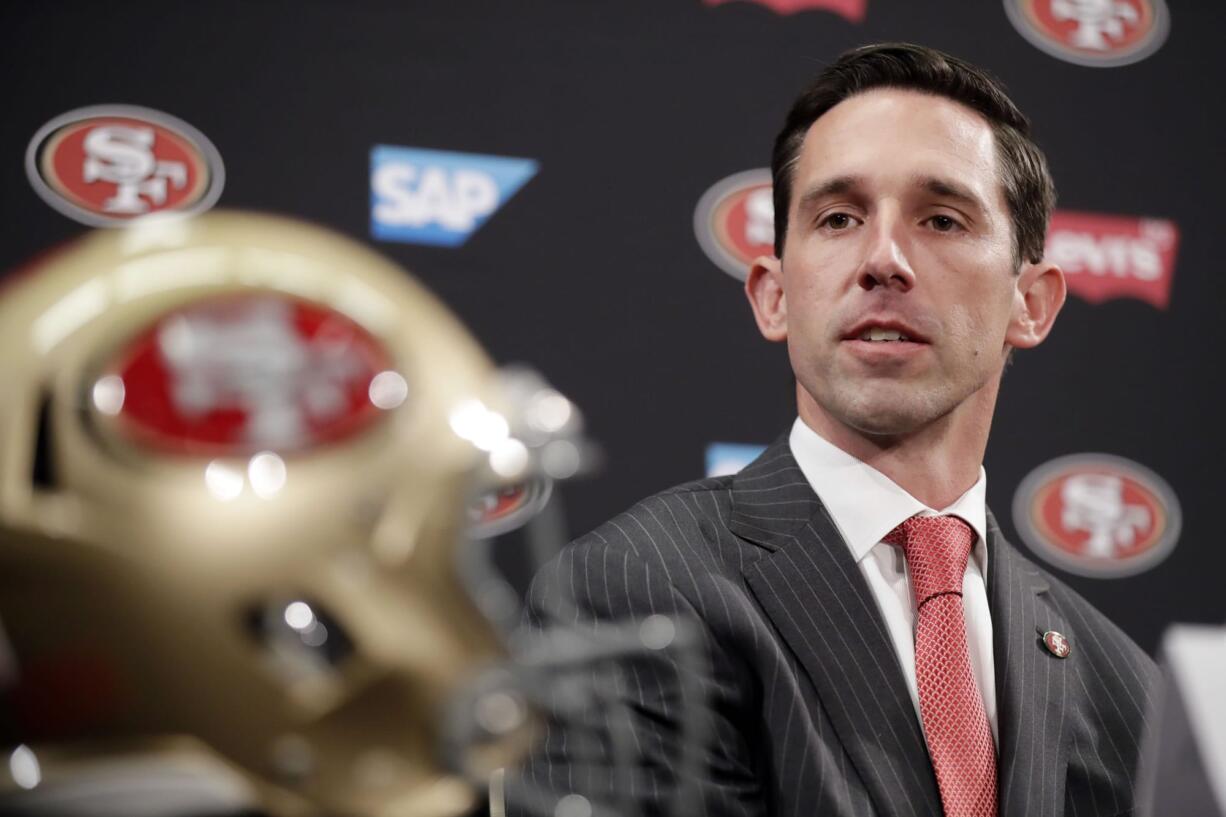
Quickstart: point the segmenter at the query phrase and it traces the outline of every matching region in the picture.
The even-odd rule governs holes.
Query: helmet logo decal
[[[387,368],[387,356],[364,330],[345,317],[315,305],[267,295],[199,303],[166,316],[130,348],[117,373],[124,383],[121,419],[139,437],[159,447],[194,453],[243,453],[266,449],[298,449],[349,435],[379,413],[369,394],[372,381]]]
[[[470,533],[474,538],[486,538],[501,535],[522,526],[542,509],[548,501],[552,490],[552,484],[549,480],[537,479],[527,482],[498,488],[479,495],[471,500],[468,509]]]

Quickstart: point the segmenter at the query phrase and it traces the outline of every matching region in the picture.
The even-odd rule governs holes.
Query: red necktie
[[[922,721],[946,817],[994,817],[997,813],[997,770],[993,737],[982,699],[971,669],[963,610],[962,583],[975,533],[964,521],[952,516],[913,516],[891,531],[883,540],[904,548],[917,609],[915,660]]]

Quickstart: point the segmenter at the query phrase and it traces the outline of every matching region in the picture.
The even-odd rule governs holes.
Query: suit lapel
[[[895,652],[870,591],[849,550],[793,458],[785,436],[733,479],[731,531],[772,552],[746,567],[745,578],[751,590],[808,675],[837,734],[881,815],[940,815],[940,800],[924,740]]]
[[[992,613],[999,728],[999,817],[1055,817],[1064,813],[1064,791],[1068,750],[1069,718],[1082,689],[1076,685],[1077,637],[1047,597],[1048,583],[1040,571],[1023,557],[1005,540],[994,517],[988,513],[988,595]],[[1074,647],[1066,659],[1058,659],[1045,648],[1042,635],[1050,629],[1064,634]]]

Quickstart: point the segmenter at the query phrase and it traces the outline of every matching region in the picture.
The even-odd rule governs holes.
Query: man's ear
[[[787,312],[786,297],[783,287],[781,261],[774,256],[760,256],[755,258],[748,272],[744,289],[754,314],[760,332],[768,340],[777,342],[787,340]]]
[[[1043,261],[1038,263],[1024,263],[1018,276],[1013,318],[1006,334],[1006,342],[1013,348],[1033,348],[1042,342],[1048,335],[1065,300],[1067,291],[1064,273],[1055,263]]]

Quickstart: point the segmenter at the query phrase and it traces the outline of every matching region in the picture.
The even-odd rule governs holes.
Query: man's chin
[[[914,433],[928,424],[910,413],[887,412],[868,415],[857,415],[845,418],[844,423],[864,436],[884,439],[901,438]]]
[[[830,407],[843,424],[865,436],[887,439],[905,437],[922,430],[949,412],[920,398],[915,389],[908,389],[904,395],[896,393],[865,395],[863,399],[846,405]]]

